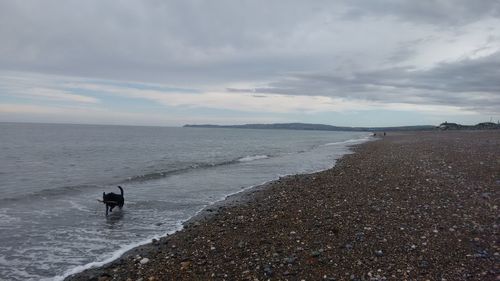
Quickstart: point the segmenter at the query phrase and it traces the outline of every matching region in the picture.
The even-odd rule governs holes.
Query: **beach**
[[[354,153],[342,157],[332,169],[312,174],[289,176],[238,194],[207,208],[197,216],[185,223],[182,230],[131,251],[112,263],[71,276],[65,280],[345,280],[499,280],[498,212],[500,179],[500,131],[434,131],[423,132],[391,133],[374,141],[353,147]]]

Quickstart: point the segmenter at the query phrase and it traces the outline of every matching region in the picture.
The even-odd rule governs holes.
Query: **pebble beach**
[[[230,197],[224,201],[209,207],[185,224],[183,229],[173,234],[132,250],[117,260],[99,268],[93,268],[69,277],[64,280],[129,280],[133,281],[180,280],[500,280],[499,218],[500,162],[500,130],[486,131],[443,131],[392,133],[373,141],[353,147],[354,153],[342,157],[332,169],[312,174],[288,176]]]

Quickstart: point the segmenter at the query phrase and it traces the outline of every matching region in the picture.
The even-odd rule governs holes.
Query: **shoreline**
[[[493,132],[418,132],[414,133],[392,133],[387,138],[354,146],[354,153],[342,156],[333,168],[309,174],[287,176],[237,193],[208,207],[184,223],[181,230],[148,244],[132,249],[113,262],[69,276],[64,280],[136,280],[191,279],[240,280],[269,279],[290,280],[304,279],[355,280],[362,278],[381,278],[376,280],[425,277],[434,280],[447,277],[451,280],[494,280],[498,270],[491,264],[498,260],[498,247],[492,239],[497,235],[497,229],[491,229],[492,212],[496,213],[498,194],[496,187],[500,182],[491,172],[500,166],[500,160],[494,160],[500,141],[500,134]],[[483,214],[490,224],[480,224],[483,230],[459,231],[460,225],[438,227],[435,223],[448,225],[448,219],[459,224],[455,216],[459,211],[440,208],[442,192],[451,193],[454,205],[470,211],[475,223],[484,219],[473,215]],[[484,150],[493,155],[486,179],[477,179],[470,173],[478,170],[477,163],[469,172],[458,157],[468,156],[471,160],[483,155]],[[454,246],[466,255],[460,258],[443,257],[439,250],[448,250]],[[465,196],[452,188],[455,183],[478,185]],[[442,232],[461,237],[460,241],[449,241],[441,236]],[[436,154],[440,161],[461,163],[456,167],[436,162]],[[472,240],[471,245],[462,245],[463,240]],[[424,182],[409,172],[426,178]],[[412,224],[399,220],[405,216]],[[457,264],[469,264],[473,265],[457,268]],[[426,171],[419,169],[423,160]],[[465,201],[454,202],[453,196]],[[407,234],[405,229],[412,229],[414,233]],[[438,215],[439,221],[429,214]],[[397,175],[391,175],[392,170],[397,171]],[[408,266],[399,266],[404,261]]]
[[[331,145],[346,144],[346,152],[340,158],[336,159],[332,167],[303,174],[288,174],[262,183],[247,187],[227,195],[224,197],[199,210],[196,214],[186,220],[179,223],[176,228],[164,234],[155,235],[153,238],[144,240],[127,246],[122,250],[115,253],[110,257],[102,261],[93,262],[75,267],[67,271],[60,275],[54,277],[57,281],[73,280],[76,276],[85,275],[90,279],[103,273],[101,269],[119,264],[121,259],[125,259],[134,256],[142,256],[155,248],[155,244],[168,238],[189,227],[191,227],[203,221],[208,221],[226,208],[248,203],[255,199],[256,195],[271,186],[276,182],[279,182],[291,177],[303,176],[307,176],[326,171],[333,168],[340,159],[347,155],[354,153],[354,149],[358,146],[370,142],[380,140],[371,136],[368,136],[364,138],[325,144],[327,146]]]

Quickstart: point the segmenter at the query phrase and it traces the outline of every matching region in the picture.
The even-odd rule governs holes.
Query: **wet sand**
[[[313,174],[290,176],[233,197],[228,201],[208,208],[196,218],[186,223],[184,230],[131,251],[118,260],[100,268],[88,270],[66,280],[333,280],[500,280],[499,228],[500,152],[500,131],[471,131],[437,132],[392,133],[382,139],[354,147],[355,153],[342,157],[333,169]]]

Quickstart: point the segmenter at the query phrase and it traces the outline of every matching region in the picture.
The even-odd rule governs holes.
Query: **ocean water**
[[[0,280],[61,280],[69,274],[113,260],[128,249],[180,229],[182,223],[207,206],[237,192],[290,174],[314,172],[332,167],[338,158],[349,152],[348,145],[369,140],[369,133],[273,130],[224,129],[74,125],[0,123]],[[121,185],[125,192],[125,206],[106,217],[103,204],[98,202],[103,191],[119,193],[115,185]]]

